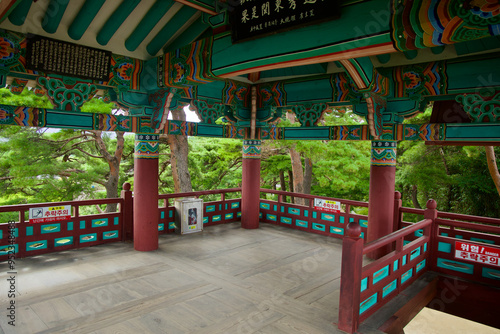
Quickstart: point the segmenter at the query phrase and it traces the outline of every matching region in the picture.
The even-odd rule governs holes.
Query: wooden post
[[[431,226],[430,237],[430,243],[429,247],[430,251],[430,255],[429,260],[430,260],[429,267],[430,270],[435,270],[437,263],[438,243],[437,238],[439,231],[439,225],[436,221],[438,214],[436,201],[432,199],[429,199],[426,204],[427,208],[424,213],[424,219],[432,219],[433,221]]]
[[[394,202],[395,182],[397,143],[394,141],[372,141],[371,158],[368,221],[366,241],[371,242],[386,236],[394,231]],[[387,254],[393,250],[390,244],[376,250],[366,255],[372,259],[377,259]]]
[[[393,232],[398,230],[403,227],[401,225],[402,219],[402,212],[401,214],[400,209],[402,206],[402,197],[400,192],[396,191],[394,194],[394,209],[393,228]]]
[[[121,196],[124,200],[123,205],[121,208],[123,226],[122,227],[122,240],[124,241],[133,240],[133,199],[132,194],[131,187],[130,183],[123,183],[123,189],[121,192]]]
[[[261,153],[261,140],[244,140],[243,145],[242,183],[242,201],[241,220],[242,228],[249,229],[255,229],[259,227],[259,218],[260,186],[260,175]]]
[[[133,212],[134,216],[133,230],[134,242],[134,249],[140,251],[152,251],[158,249],[158,224],[159,220],[158,199],[158,166],[159,148],[159,135],[149,134],[136,134],[134,161],[134,208]]]
[[[360,295],[362,267],[364,241],[361,237],[361,226],[356,222],[352,222],[347,225],[346,231],[346,235],[343,240],[342,254],[341,277],[340,295],[338,328],[348,333],[353,333],[357,330],[359,323]]]

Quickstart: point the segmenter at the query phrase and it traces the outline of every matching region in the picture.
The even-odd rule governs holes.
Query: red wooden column
[[[134,248],[139,251],[152,251],[158,249],[158,222],[159,218],[158,203],[158,168],[159,146],[159,136],[150,134],[137,134],[135,142],[134,177],[134,226],[133,230],[134,242]]]
[[[243,153],[242,176],[242,208],[241,219],[242,227],[246,229],[255,229],[259,227],[259,209],[260,187],[260,176],[261,154],[261,140],[243,140]]]
[[[394,208],[395,179],[396,165],[397,145],[397,141],[372,141],[369,198],[369,205],[367,235],[366,239],[369,243],[393,232]],[[393,250],[389,246],[383,247],[367,255],[375,260]]]

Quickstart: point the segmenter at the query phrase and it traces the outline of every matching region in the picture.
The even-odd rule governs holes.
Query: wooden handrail
[[[12,205],[4,206],[0,206],[0,212],[25,211],[29,210],[31,208],[53,206],[62,206],[66,205],[79,206],[83,206],[99,204],[123,203],[123,198],[112,198],[110,199],[105,199],[85,200],[75,201],[53,202],[40,203],[26,204]]]
[[[474,223],[468,222],[456,221],[452,221],[440,218],[436,218],[436,223],[443,225],[461,228],[470,229],[474,230],[475,231],[491,233],[496,233],[500,234],[500,226],[494,226]]]
[[[228,193],[241,192],[241,188],[233,188],[229,189],[223,189],[204,191],[187,192],[181,193],[165,194],[159,195],[159,199],[166,199],[184,197],[188,197],[199,196],[215,194]]]
[[[422,229],[432,224],[432,219],[424,219],[424,220],[402,229],[394,232],[386,236],[379,239],[366,244],[363,249],[363,254],[366,254],[391,243],[396,241],[401,238],[420,229]]]
[[[484,217],[461,214],[444,212],[438,211],[438,218],[458,219],[459,220],[471,221],[485,223],[492,224],[496,224],[500,225],[500,219],[496,218]],[[449,220],[441,220],[447,224],[448,224]]]
[[[336,198],[323,196],[319,196],[299,193],[295,193],[277,190],[261,188],[259,192],[288,196],[299,197],[309,199],[322,199],[338,201],[344,204],[348,204],[352,206],[368,207],[368,202],[349,200]]]

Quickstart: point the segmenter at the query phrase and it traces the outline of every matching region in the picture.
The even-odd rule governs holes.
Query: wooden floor
[[[177,235],[160,236],[160,250],[152,252],[136,252],[131,243],[117,243],[18,260],[17,265],[16,327],[7,324],[7,264],[0,264],[0,325],[4,333],[234,333],[337,333],[336,323],[338,318],[341,253],[341,240],[265,224],[257,230],[242,230],[239,223],[206,227],[202,233],[181,236]]]

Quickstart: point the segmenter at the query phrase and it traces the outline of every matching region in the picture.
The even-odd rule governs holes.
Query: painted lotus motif
[[[121,79],[125,81],[129,81],[131,80],[132,72],[134,68],[134,65],[130,63],[123,63],[119,65],[116,70],[117,74]]]
[[[4,37],[0,37],[0,59],[5,60],[13,58],[15,54],[15,50],[14,46],[11,41]]]

